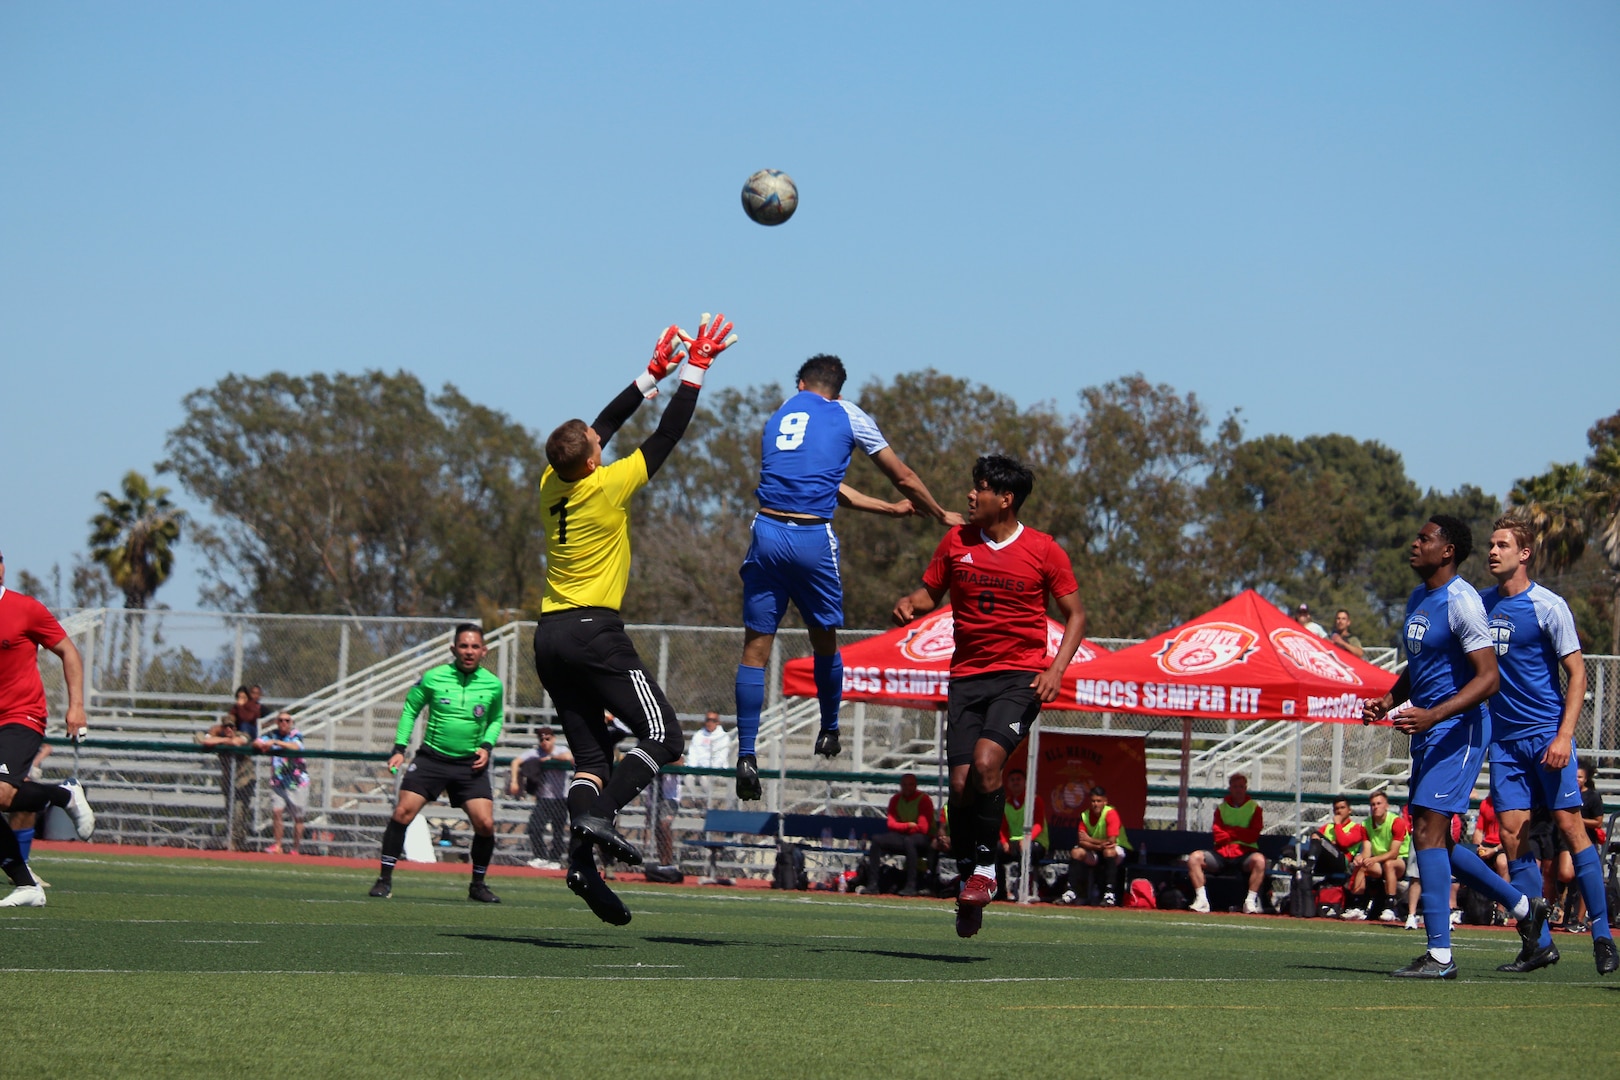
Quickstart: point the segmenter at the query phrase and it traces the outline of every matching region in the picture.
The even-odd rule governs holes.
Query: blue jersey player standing
[[[1423,581],[1409,598],[1402,632],[1408,665],[1390,694],[1366,704],[1364,722],[1390,716],[1398,730],[1411,736],[1412,773],[1409,783],[1409,801],[1428,948],[1424,955],[1391,974],[1400,978],[1455,979],[1450,937],[1449,899],[1452,874],[1513,912],[1523,947],[1538,941],[1547,920],[1547,905],[1538,897],[1532,900],[1494,874],[1469,847],[1449,847],[1451,815],[1467,812],[1490,738],[1491,717],[1485,701],[1497,690],[1500,676],[1480,596],[1456,571],[1473,549],[1472,533],[1464,522],[1449,515],[1435,515],[1421,527],[1411,546],[1409,564]]]
[[[798,391],[771,416],[763,432],[760,482],[756,494],[760,509],[751,526],[751,544],[743,566],[745,644],[736,677],[737,747],[736,792],[744,800],[762,797],[754,748],[765,696],[765,670],[777,630],[791,600],[808,626],[821,721],[814,752],[830,757],[839,753],[838,717],[843,677],[835,630],[843,624],[842,589],[838,563],[838,542],[830,524],[837,505],[897,516],[922,513],[948,525],[961,524],[961,517],[941,507],[918,476],[890,448],[873,419],[856,405],[839,397],[847,374],[840,358],[822,354],[809,358],[796,373]],[[856,447],[863,451],[909,500],[890,504],[862,494],[842,483]]]
[[[1528,523],[1509,515],[1495,521],[1487,554],[1488,568],[1499,584],[1481,593],[1500,670],[1500,688],[1492,700],[1491,798],[1498,815],[1513,884],[1529,896],[1542,896],[1543,881],[1538,861],[1528,842],[1532,810],[1549,810],[1569,845],[1580,890],[1590,915],[1598,974],[1614,973],[1620,963],[1609,925],[1601,861],[1582,824],[1582,793],[1578,778],[1574,735],[1586,689],[1585,665],[1572,616],[1563,598],[1531,580],[1528,569],[1533,556],[1533,535]],[[1527,944],[1516,959],[1497,970],[1523,973],[1557,963],[1560,955],[1545,927],[1534,946]],[[1567,689],[1560,691],[1559,666],[1567,673]]]

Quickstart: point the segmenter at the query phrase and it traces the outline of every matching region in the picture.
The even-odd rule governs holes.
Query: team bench
[[[834,861],[857,858],[864,854],[872,836],[887,830],[886,817],[812,814],[782,814],[765,811],[728,810],[708,810],[705,815],[701,839],[682,839],[682,845],[707,851],[711,877],[715,877],[720,853],[732,850],[777,850],[783,842],[793,842],[806,852]]]

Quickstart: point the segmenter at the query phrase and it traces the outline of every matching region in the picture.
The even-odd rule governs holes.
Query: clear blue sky
[[[1620,4],[818,4],[814,5],[283,3],[0,4],[0,347],[7,455],[0,540],[10,568],[45,573],[83,548],[96,492],[159,460],[184,394],[228,374],[407,368],[433,388],[447,381],[539,430],[595,409],[636,371],[661,325],[719,308],[736,318],[744,343],[714,371],[720,386],[782,379],[812,351],[842,353],[858,382],[929,366],[1072,410],[1077,390],[1135,371],[1199,395],[1216,414],[1241,406],[1247,434],[1340,432],[1394,446],[1419,484],[1447,489],[1467,481],[1504,495],[1513,479],[1583,455],[1585,428],[1620,404]],[[766,165],[790,171],[802,189],[798,216],[775,230],[752,225],[738,207],[742,179]],[[159,598],[180,609],[196,605],[196,559],[183,548],[176,580]]]

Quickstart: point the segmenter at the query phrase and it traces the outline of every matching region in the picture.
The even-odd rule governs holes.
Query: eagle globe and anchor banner
[[[1258,593],[1248,589],[1213,610],[1135,646],[1096,658],[1064,683],[1066,698],[1055,706],[1097,711],[1218,719],[1284,719],[1359,722],[1364,703],[1389,691],[1398,675],[1365,662],[1307,631]]]
[[[947,603],[918,620],[875,637],[841,646],[844,672],[843,697],[845,701],[861,701],[921,709],[940,709],[946,707],[950,678],[950,663],[954,647],[954,617]],[[1082,642],[1064,675],[1064,693],[1045,709],[1080,709],[1069,691],[1082,668],[1108,652],[1101,646],[1086,639]],[[815,696],[813,661],[806,657],[788,661],[783,667],[783,694],[792,697]],[[1047,656],[1055,656],[1062,639],[1064,625],[1047,618]]]

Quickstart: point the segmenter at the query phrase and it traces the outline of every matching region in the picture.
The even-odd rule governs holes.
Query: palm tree
[[[1585,468],[1588,516],[1611,574],[1611,655],[1620,655],[1620,411],[1595,425],[1588,431],[1588,440],[1593,449]]]
[[[173,548],[179,543],[185,512],[170,503],[168,487],[154,487],[139,473],[131,469],[122,480],[122,499],[104,491],[97,494],[103,510],[91,519],[92,531],[90,538],[92,560],[105,567],[114,585],[125,593],[125,608],[132,612],[125,630],[129,645],[127,675],[129,691],[135,691],[144,632],[141,617],[133,612],[144,609],[159,587],[169,578],[174,562]]]
[[[1516,481],[1508,499],[1512,508],[1528,522],[1534,535],[1538,569],[1553,575],[1566,571],[1580,559],[1587,544],[1587,519],[1590,502],[1587,471],[1577,464],[1555,464],[1543,475]]]

